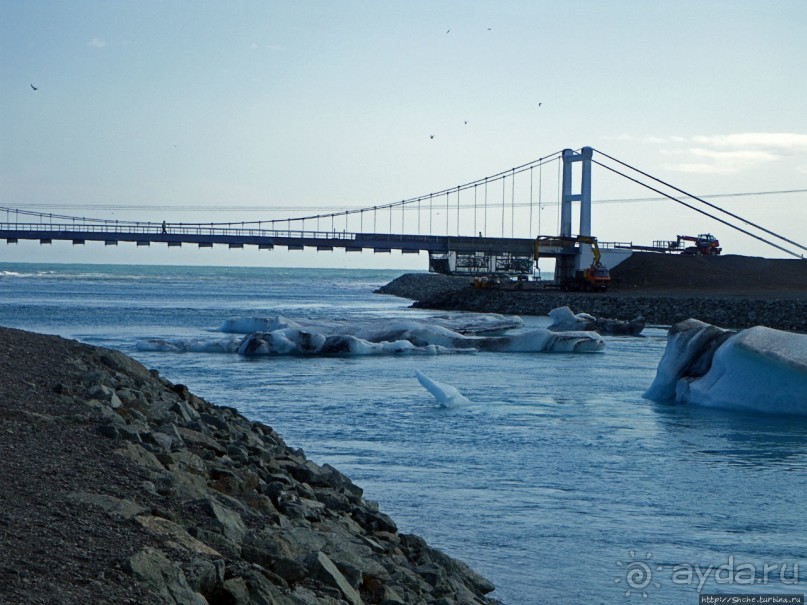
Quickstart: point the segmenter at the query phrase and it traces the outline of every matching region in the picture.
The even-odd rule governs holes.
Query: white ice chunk
[[[402,330],[422,328],[446,329],[450,332],[464,335],[502,333],[510,329],[523,327],[523,320],[519,317],[494,314],[464,313],[455,313],[415,320],[411,319],[391,322],[385,318],[370,318],[359,320],[334,320],[330,321],[294,320],[281,316],[259,317],[237,317],[228,319],[217,329],[223,332],[245,334],[256,332],[269,332],[290,327],[314,331],[327,335],[350,334],[364,339],[378,342],[383,340],[382,336],[391,330]]]
[[[415,375],[422,386],[431,393],[440,405],[444,407],[454,407],[471,404],[471,401],[461,394],[458,389],[451,385],[434,380],[420,371],[415,369]]]
[[[275,316],[271,317],[240,317],[227,319],[217,330],[226,333],[249,334],[255,332],[268,332],[290,327],[297,328],[301,328],[300,324],[282,316]]]
[[[258,332],[248,335],[243,341],[237,353],[244,355],[351,355],[356,356],[379,355],[432,355],[456,353],[476,353],[475,349],[467,348],[449,348],[431,344],[417,345],[405,339],[379,342],[372,342],[349,335],[341,335],[329,336],[290,328],[273,332]]]
[[[574,314],[568,306],[552,309],[547,315],[552,319],[552,324],[547,328],[552,331],[582,331],[587,329],[594,323],[594,319],[591,315],[585,314]]]
[[[710,371],[700,379],[679,381],[676,395],[681,401],[708,407],[738,409],[776,414],[807,415],[807,335],[794,334],[759,326],[741,332],[728,340],[715,352]]]
[[[731,334],[727,331],[695,319],[689,319],[672,326],[668,333],[666,349],[659,363],[655,379],[644,395],[645,398],[656,400],[666,400],[675,398],[676,383],[685,375],[702,375],[708,370],[715,350]]]
[[[690,320],[672,328],[665,353],[660,363],[656,379],[644,397],[652,399],[668,399],[674,397],[677,402],[707,407],[789,415],[807,415],[807,335],[791,333],[760,326],[754,327],[732,335],[707,324]]]
[[[462,314],[458,313],[418,320],[412,319],[389,320],[384,318],[322,321],[294,320],[282,316],[230,318],[220,327],[219,331],[248,334],[227,349],[246,355],[358,355],[471,353],[478,350],[505,352],[582,352],[599,351],[604,348],[604,340],[594,332],[566,332],[554,333],[542,328],[513,335],[504,334],[509,329],[523,326],[521,318],[489,314]],[[203,346],[192,345],[184,341],[164,341],[152,340],[139,343],[141,350],[183,351],[192,350],[205,350]]]
[[[579,331],[596,331],[601,334],[618,335],[629,335],[638,336],[645,327],[645,319],[640,316],[630,320],[626,320],[603,318],[598,318],[586,313],[574,314],[568,306],[551,309],[548,315],[553,321],[548,327],[549,330],[558,332]]]
[[[494,337],[477,339],[475,347],[485,351],[512,352],[526,353],[535,352],[571,353],[599,352],[605,348],[605,342],[602,336],[594,332],[553,332],[542,328],[539,328],[510,336]]]
[[[238,351],[242,341],[242,337],[230,337],[218,339],[148,339],[137,342],[136,345],[137,350],[144,351],[175,352],[227,353],[234,353]]]
[[[515,316],[508,316],[492,313],[452,313],[427,318],[428,323],[438,325],[463,334],[483,334],[502,333],[508,330],[522,327],[524,323],[521,317]]]

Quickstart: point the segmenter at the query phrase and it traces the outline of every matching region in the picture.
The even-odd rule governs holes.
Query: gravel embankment
[[[288,447],[271,427],[247,420],[234,409],[212,405],[120,353],[54,337],[0,327],[0,407],[4,421],[0,441],[0,604],[104,604],[264,605],[466,603],[482,605],[496,602],[484,596],[495,587],[463,564],[428,546],[420,537],[399,533],[393,520],[363,498],[361,489],[332,467],[308,461],[302,451]]]
[[[414,307],[447,310],[457,310],[515,315],[545,315],[554,308],[568,306],[576,313],[585,312],[597,317],[629,320],[642,315],[648,324],[669,326],[689,318],[694,318],[721,327],[738,329],[761,325],[773,328],[807,333],[807,300],[782,299],[777,300],[744,299],[733,297],[674,297],[657,295],[649,296],[624,296],[604,294],[578,294],[547,292],[491,291],[475,290],[470,287],[464,290],[446,293],[414,304]]]
[[[554,308],[568,306],[576,313],[585,312],[595,316],[627,320],[642,315],[649,324],[671,325],[690,317],[725,328],[743,328],[759,325],[780,329],[807,332],[807,260],[767,259],[731,255],[714,257],[690,257],[644,253],[636,253],[611,271],[612,284],[607,293],[573,293],[535,289],[496,289],[482,290],[471,287],[469,278],[421,273],[404,275],[377,291],[416,300],[415,307],[522,315],[545,315]]]

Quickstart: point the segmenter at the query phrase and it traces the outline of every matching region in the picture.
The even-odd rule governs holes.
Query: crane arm
[[[579,235],[577,238],[578,242],[590,244],[592,248],[594,264],[596,265],[600,265],[601,256],[596,237],[590,236]]]

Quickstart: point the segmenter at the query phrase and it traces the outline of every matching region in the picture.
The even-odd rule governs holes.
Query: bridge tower
[[[577,235],[591,236],[591,161],[594,150],[590,147],[583,147],[579,154],[570,149],[564,149],[562,153],[563,166],[562,175],[561,224],[560,237],[572,237],[572,203],[579,201],[580,205],[579,227]],[[574,278],[576,272],[583,270],[584,258],[589,262],[592,256],[590,246],[586,244],[580,244],[581,253],[575,256],[563,255],[557,258],[555,271],[557,280],[562,280]],[[577,162],[582,162],[581,171],[581,180],[579,193],[573,193],[573,165]]]

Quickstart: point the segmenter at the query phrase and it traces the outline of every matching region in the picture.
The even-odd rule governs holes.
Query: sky
[[[710,201],[803,245],[807,213],[807,35],[807,3],[802,0],[578,0],[571,2],[532,0],[114,1],[2,0],[0,8],[0,206],[98,218],[187,222],[266,220],[384,204],[457,186],[569,148],[593,147],[675,185]],[[23,243],[0,246],[0,262],[80,262],[403,268],[426,269],[425,255],[273,251],[119,246]],[[601,240],[648,244],[682,234],[715,233],[727,253],[783,258],[786,254],[668,200],[635,201],[655,194],[595,166],[593,174],[593,233]],[[557,163],[544,167],[535,219],[526,220],[525,207],[536,202],[524,181],[517,185],[521,215],[507,218],[519,237],[535,236],[540,213],[544,235],[557,230]],[[461,230],[470,235],[480,227],[464,216]]]

